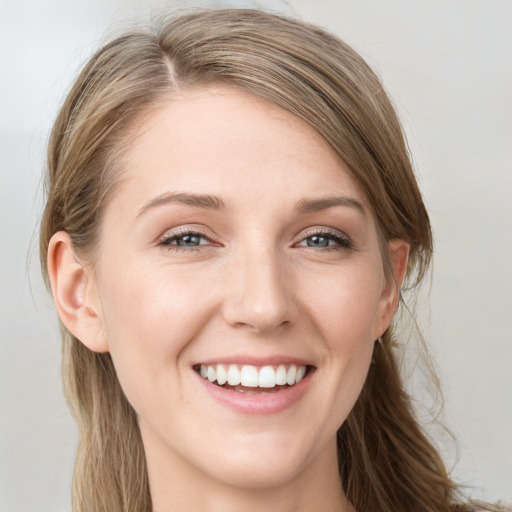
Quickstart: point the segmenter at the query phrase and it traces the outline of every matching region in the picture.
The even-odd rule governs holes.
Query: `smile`
[[[225,364],[207,365],[203,364],[195,368],[202,377],[215,384],[241,392],[246,392],[250,390],[242,388],[262,388],[267,389],[287,387],[293,386],[299,383],[305,376],[308,370],[308,366],[295,364],[274,366],[269,365],[261,367],[246,365],[240,366],[233,364]]]
[[[285,411],[302,398],[310,387],[312,380],[317,368],[305,361],[285,361],[283,356],[257,361],[250,357],[245,360],[207,361],[193,365],[193,369],[203,390],[216,402],[230,409],[236,413],[255,415],[275,414]]]

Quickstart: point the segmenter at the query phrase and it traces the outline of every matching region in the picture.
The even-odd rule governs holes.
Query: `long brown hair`
[[[132,31],[107,44],[92,57],[74,84],[54,124],[48,149],[47,202],[41,224],[40,251],[43,273],[47,279],[46,254],[50,237],[60,229],[70,234],[76,251],[86,261],[92,262],[104,206],[121,172],[118,165],[126,134],[137,118],[181,88],[215,82],[241,89],[272,102],[306,121],[337,151],[367,195],[376,216],[384,263],[388,262],[385,240],[400,238],[411,244],[407,286],[414,288],[428,269],[432,253],[432,238],[429,219],[418,188],[399,121],[379,79],[356,52],[333,35],[302,22],[254,10],[223,9],[196,11],[160,22],[152,31]],[[398,343],[390,327],[376,347],[372,366],[357,404],[338,432],[339,470],[343,488],[357,510],[390,512],[474,510],[470,505],[457,505],[459,495],[440,457],[419,426],[400,378],[394,347]],[[75,512],[151,512],[151,501],[145,458],[135,413],[122,392],[109,354],[92,353],[62,326],[64,383],[68,400],[79,426],[80,437],[73,483],[73,505]]]

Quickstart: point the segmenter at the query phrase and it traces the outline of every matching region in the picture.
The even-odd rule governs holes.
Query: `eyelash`
[[[300,241],[303,242],[310,238],[314,237],[314,236],[336,242],[338,245],[320,248],[324,251],[337,251],[341,250],[354,249],[354,246],[352,242],[348,237],[344,236],[337,232],[327,230],[323,230],[314,230],[306,233]],[[306,246],[300,246],[303,247],[308,247]]]
[[[205,244],[199,244],[199,246],[186,247],[182,247],[176,244],[171,243],[187,236],[194,236],[211,241],[205,234],[197,231],[189,230],[184,230],[182,231],[176,232],[169,236],[165,237],[160,241],[159,245],[165,247],[169,250],[180,252],[188,252],[200,250],[200,246]]]
[[[325,252],[344,250],[354,250],[354,245],[349,239],[336,232],[325,230],[317,230],[315,231],[307,232],[299,242],[303,242],[315,236],[336,242],[337,246],[329,246],[318,249],[312,248],[315,250],[321,250]],[[180,252],[190,252],[200,250],[201,246],[207,244],[200,244],[197,246],[187,247],[183,247],[173,243],[178,240],[187,236],[198,237],[212,242],[205,234],[198,231],[188,230],[183,230],[163,238],[159,243],[159,245],[165,247],[169,250]],[[303,248],[308,246],[299,246]]]

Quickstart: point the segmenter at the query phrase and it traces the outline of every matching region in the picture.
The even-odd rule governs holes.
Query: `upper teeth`
[[[277,385],[292,385],[296,384],[302,380],[306,372],[306,366],[299,366],[293,365],[287,366],[281,365],[276,368],[272,366],[264,366],[260,368],[249,365],[245,365],[240,368],[235,364],[227,365],[218,364],[216,365],[200,365],[200,375],[211,382],[217,381],[220,386],[226,383],[233,386],[240,385],[247,387],[273,388]]]

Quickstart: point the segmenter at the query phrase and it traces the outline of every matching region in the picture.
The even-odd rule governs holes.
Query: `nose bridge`
[[[243,246],[234,256],[231,272],[225,311],[227,321],[233,325],[247,325],[260,332],[266,332],[293,321],[295,312],[295,306],[291,289],[290,275],[287,266],[286,259],[273,244],[253,238],[250,243]]]

